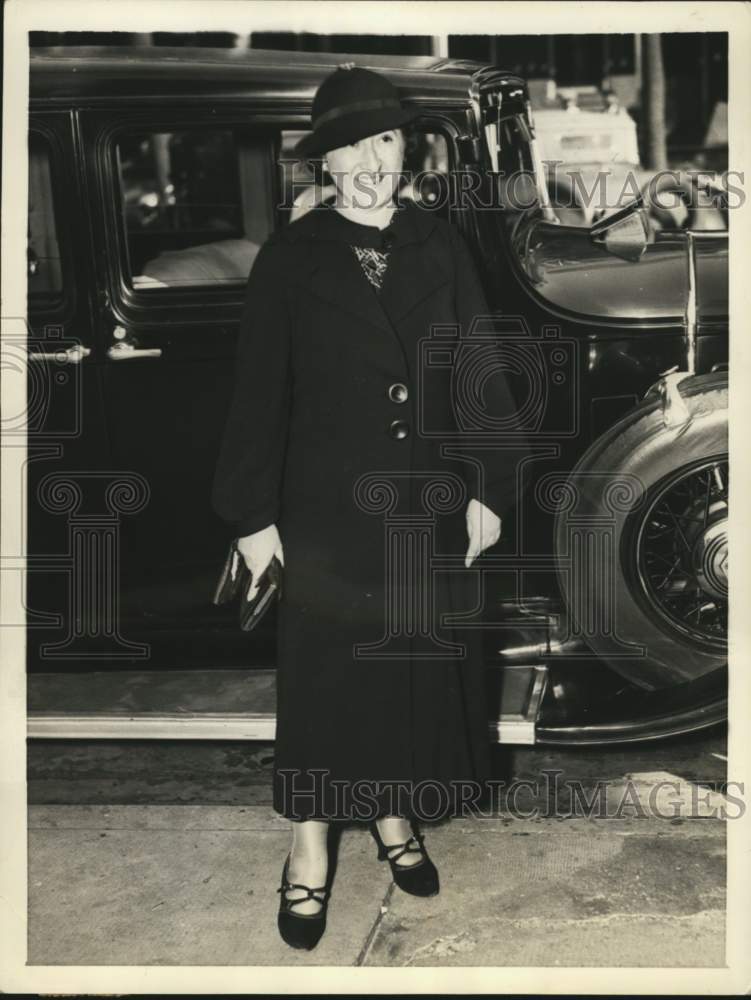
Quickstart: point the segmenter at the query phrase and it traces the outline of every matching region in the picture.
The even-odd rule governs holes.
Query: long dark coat
[[[276,522],[284,549],[285,587],[279,613],[274,807],[289,818],[363,818],[376,800],[378,811],[438,815],[452,809],[458,781],[483,781],[488,775],[488,729],[479,631],[445,623],[445,615],[473,611],[479,602],[477,570],[464,570],[467,501],[474,495],[501,515],[514,500],[515,463],[500,451],[479,451],[480,463],[443,454],[443,446],[458,450],[466,435],[461,411],[477,402],[466,380],[456,383],[459,341],[488,309],[473,264],[459,231],[429,212],[410,205],[396,214],[389,267],[380,294],[369,285],[349,244],[350,230],[334,210],[322,206],[270,237],[252,267],[238,343],[236,384],[216,473],[213,496],[215,510],[244,536]],[[503,375],[496,372],[475,394],[495,416],[513,424],[514,405]],[[398,780],[420,796],[389,800]]]

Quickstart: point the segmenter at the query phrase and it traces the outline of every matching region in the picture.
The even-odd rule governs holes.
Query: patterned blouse
[[[380,291],[388,264],[389,252],[381,252],[373,248],[351,245],[367,279],[376,291]]]
[[[394,225],[401,211],[398,207],[388,226],[382,230],[375,226],[358,223],[347,219],[333,209],[343,233],[361,267],[365,277],[376,293],[381,290],[388,266],[391,248],[394,238]]]

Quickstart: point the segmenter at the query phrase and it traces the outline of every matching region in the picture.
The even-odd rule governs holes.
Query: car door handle
[[[91,354],[91,349],[80,345],[75,345],[68,348],[50,352],[42,351],[29,351],[28,356],[29,360],[42,361],[54,361],[58,363],[80,363],[83,359]]]
[[[137,348],[131,343],[120,341],[108,347],[107,356],[111,359],[116,361],[151,357],[160,357],[162,354],[162,348]]]

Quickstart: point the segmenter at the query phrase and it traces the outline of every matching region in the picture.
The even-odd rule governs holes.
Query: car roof
[[[210,95],[242,99],[251,87],[255,97],[281,98],[308,105],[322,79],[339,65],[348,62],[384,73],[397,86],[403,98],[457,104],[469,103],[471,76],[483,67],[482,63],[429,56],[394,56],[365,54],[311,53],[260,49],[147,46],[63,46],[30,49],[30,99],[58,103],[84,100],[88,103],[136,96],[158,98],[173,95],[185,98]]]

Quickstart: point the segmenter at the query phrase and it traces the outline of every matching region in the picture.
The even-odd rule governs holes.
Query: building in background
[[[559,89],[575,88],[577,101],[581,107],[605,107],[608,93],[637,120],[641,145],[643,140],[641,35],[629,34],[581,35],[358,35],[279,32],[238,35],[230,32],[155,33],[139,34],[120,32],[31,32],[32,46],[67,45],[111,45],[144,44],[180,46],[249,47],[282,50],[405,55],[441,55],[496,64],[527,79],[533,103],[541,107],[561,100]],[[696,33],[666,33],[661,36],[665,78],[665,121],[668,159],[673,163],[709,157],[720,169],[726,169],[727,132],[726,128],[728,49],[726,32]]]

